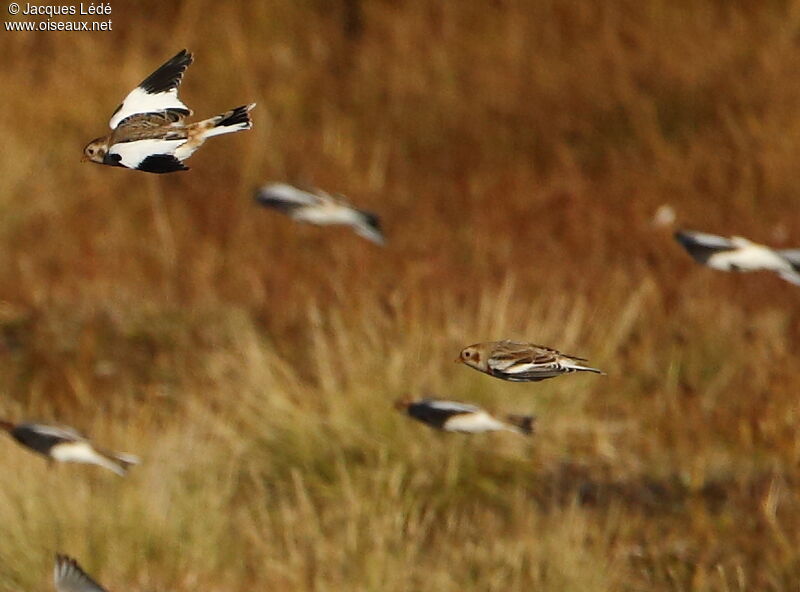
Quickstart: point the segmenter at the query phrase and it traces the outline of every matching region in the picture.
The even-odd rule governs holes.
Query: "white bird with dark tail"
[[[602,371],[585,365],[586,359],[563,353],[545,346],[506,340],[502,341],[480,343],[469,346],[462,350],[455,362],[462,362],[468,366],[494,377],[513,382],[535,382],[573,372],[590,372],[600,374],[606,374]]]
[[[694,231],[682,230],[675,233],[675,238],[697,262],[716,270],[748,272],[753,271],[771,271],[777,273],[783,280],[800,286],[800,249],[776,250],[741,237],[735,236],[730,238]]]
[[[214,117],[196,123],[186,124],[183,120],[193,113],[178,97],[178,89],[185,71],[193,60],[193,55],[184,49],[161,66],[131,91],[115,111],[109,123],[112,133],[106,136],[94,139],[84,149],[84,159],[100,164],[124,167],[154,173],[166,173],[188,169],[182,162],[188,158],[210,137],[249,129],[253,126],[249,114],[255,103],[241,106]]]
[[[53,574],[54,585],[56,592],[106,592],[108,591],[92,579],[89,575],[85,573],[76,560],[61,554],[57,554]]]
[[[83,435],[72,428],[64,426],[57,426],[35,423],[24,423],[16,424],[6,421],[0,420],[0,429],[4,429],[20,444],[34,451],[47,457],[52,461],[93,464],[106,468],[121,476],[126,475],[129,467],[139,463],[140,459],[133,455],[110,452],[96,447]]]
[[[418,400],[404,399],[396,401],[395,406],[398,410],[405,411],[409,416],[430,426],[445,431],[467,433],[471,434],[498,431],[509,431],[525,435],[533,434],[533,427],[534,417],[527,415],[506,415],[504,419],[498,419],[485,410],[475,405],[453,401],[431,398],[423,398]]]
[[[296,221],[322,226],[333,225],[342,225],[351,227],[357,235],[382,246],[385,242],[379,218],[373,213],[357,209],[346,202],[343,196],[339,195],[335,197],[321,190],[305,191],[284,183],[278,183],[263,186],[255,193],[255,200],[262,205],[280,211]]]

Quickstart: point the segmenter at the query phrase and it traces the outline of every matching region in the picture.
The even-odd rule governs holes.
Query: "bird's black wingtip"
[[[184,49],[168,60],[158,68],[144,80],[138,86],[150,94],[156,94],[170,91],[178,87],[185,71],[193,60],[193,54]]]

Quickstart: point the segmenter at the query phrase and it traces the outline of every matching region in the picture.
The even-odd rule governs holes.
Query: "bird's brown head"
[[[402,411],[406,411],[413,402],[413,400],[410,396],[406,396],[406,397],[395,400],[394,405],[395,409]]]
[[[483,358],[481,348],[475,345],[464,348],[461,352],[456,362],[463,362],[463,363],[476,368],[482,368]]]
[[[10,432],[14,429],[15,425],[11,422],[4,420],[0,419],[0,429]]]
[[[82,162],[89,161],[102,164],[106,155],[108,149],[107,142],[105,137],[101,137],[93,140],[84,147]]]

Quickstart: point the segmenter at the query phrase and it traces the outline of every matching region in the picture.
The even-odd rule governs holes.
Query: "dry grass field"
[[[672,204],[681,227],[744,236],[779,247],[800,247],[800,2],[497,0],[490,2],[356,0],[113,2],[113,32],[0,32],[0,416],[64,422],[92,434],[100,443],[144,457],[125,480],[91,466],[48,465],[4,436],[0,441],[0,591],[48,590],[54,552],[69,553],[111,590],[228,591],[508,591],[797,590],[800,582],[800,290],[769,274],[723,274],[698,266],[651,217],[661,204]],[[79,162],[83,144],[104,132],[113,107],[150,71],[184,46],[196,53],[180,94],[201,118],[255,100],[253,131],[213,139],[188,161],[190,172],[159,176]],[[383,250],[343,230],[300,226],[254,204],[251,191],[268,180],[307,183],[342,193],[383,218],[389,244]],[[590,358],[608,376],[578,375],[532,384],[503,383],[452,362],[463,345],[502,337],[540,342]],[[533,439],[503,433],[471,437],[434,432],[394,411],[394,398],[427,393],[539,416]]]

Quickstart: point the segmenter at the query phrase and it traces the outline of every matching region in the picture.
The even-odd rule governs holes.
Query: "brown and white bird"
[[[193,56],[184,49],[166,62],[131,91],[114,112],[109,124],[113,131],[109,135],[94,139],[84,149],[84,159],[100,164],[124,167],[154,173],[165,173],[189,169],[182,162],[191,156],[209,137],[250,129],[252,124],[249,114],[255,103],[238,107],[222,114],[196,123],[188,124],[183,120],[193,113],[178,97],[178,89],[185,71],[192,62]]]
[[[675,232],[675,238],[697,262],[716,270],[745,272],[754,271],[771,271],[777,273],[783,280],[800,286],[800,249],[776,250],[741,237],[736,236],[729,238],[706,233],[684,230]]]
[[[112,471],[121,476],[126,474],[129,466],[140,463],[140,459],[133,455],[110,452],[96,447],[83,435],[72,428],[64,426],[57,426],[35,423],[25,423],[15,424],[0,419],[0,429],[4,429],[20,444],[55,461],[92,464],[98,465]]]
[[[85,573],[76,560],[65,555],[57,554],[53,574],[54,585],[56,592],[106,592],[108,591],[92,579],[89,575]]]
[[[604,374],[601,370],[584,365],[587,359],[562,353],[554,349],[545,346],[507,340],[503,341],[488,342],[471,345],[462,350],[457,360],[479,371],[501,379],[516,382],[535,382],[569,373],[583,371]]]
[[[479,433],[499,431],[510,431],[525,435],[533,434],[533,427],[534,417],[527,415],[506,415],[504,419],[498,419],[485,410],[475,405],[441,399],[429,398],[416,399],[403,399],[395,402],[395,406],[398,410],[405,411],[409,416],[430,426],[445,431],[475,434]]]
[[[339,195],[335,197],[321,190],[305,191],[284,183],[268,184],[256,191],[255,200],[260,204],[280,211],[296,221],[322,226],[331,225],[342,225],[351,227],[356,234],[376,244],[383,245],[385,240],[378,217],[373,213],[357,209],[346,202],[343,196]]]

